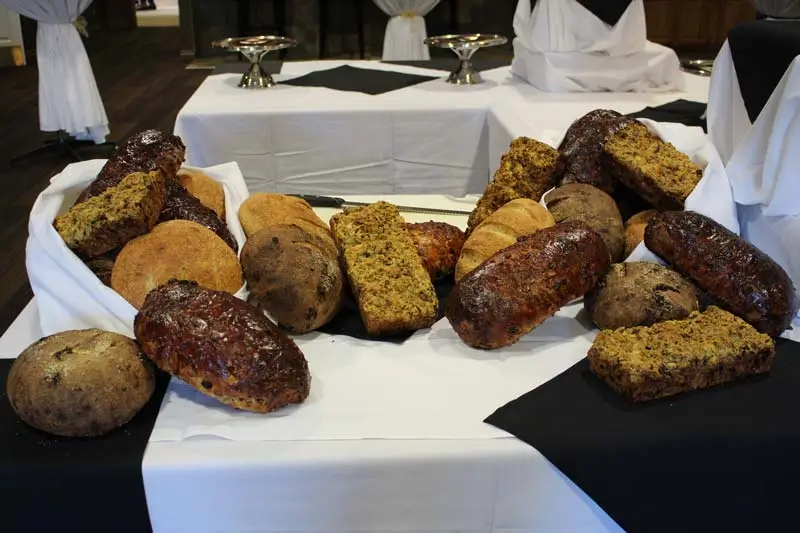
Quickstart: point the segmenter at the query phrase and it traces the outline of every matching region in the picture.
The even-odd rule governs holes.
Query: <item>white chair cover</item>
[[[427,37],[426,27],[424,18],[441,0],[374,0],[375,4],[391,17],[386,28],[383,50],[382,59],[386,61],[417,60],[424,60],[431,59],[428,48],[423,42]]]
[[[72,23],[91,5],[92,0],[0,0],[0,4],[38,22],[37,37],[37,56],[39,75],[39,104],[40,128],[44,131],[63,131],[82,139],[89,139],[102,144],[109,132],[108,121],[87,54],[77,30]]]

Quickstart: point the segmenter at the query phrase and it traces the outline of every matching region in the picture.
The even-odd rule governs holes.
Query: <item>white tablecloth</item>
[[[447,72],[364,61],[285,62],[278,81],[345,64],[357,67],[432,75],[438,79],[380,95],[283,85],[265,91],[247,91],[235,87],[241,76],[234,74],[213,75],[206,79],[179,113],[174,131],[187,143],[187,164],[203,167],[230,161],[238,161],[251,192],[259,191],[328,194],[445,194],[458,196],[482,192],[498,162],[491,106],[500,103],[511,111],[509,119],[571,121],[597,106],[635,110],[681,98],[706,101],[708,79],[687,75],[687,92],[652,95],[608,93],[575,95],[543,93],[511,74],[509,66],[483,72],[486,84],[475,86],[453,86],[442,81]],[[499,137],[507,149],[507,135],[516,129],[511,125],[500,130]],[[552,105],[568,103],[575,106]]]

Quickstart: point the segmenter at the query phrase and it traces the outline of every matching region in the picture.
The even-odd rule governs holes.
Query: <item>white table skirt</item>
[[[178,115],[175,131],[187,144],[187,164],[204,167],[229,161],[238,161],[251,192],[260,191],[327,194],[443,194],[459,196],[482,192],[505,150],[509,128],[497,130],[489,108],[497,102],[508,107],[512,121],[520,115],[529,120],[571,121],[599,106],[635,110],[681,98],[706,101],[708,79],[687,75],[687,92],[659,94],[608,93],[571,95],[541,92],[510,73],[510,66],[483,72],[486,84],[469,87],[454,87],[442,81],[447,72],[368,61],[285,62],[277,81],[346,64],[357,67],[431,75],[440,78],[377,96],[311,87],[278,86],[266,91],[247,91],[236,88],[240,76],[235,74],[212,75],[203,82]],[[552,105],[572,102],[575,107]]]

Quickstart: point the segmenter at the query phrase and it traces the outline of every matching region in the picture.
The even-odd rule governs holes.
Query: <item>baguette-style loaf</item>
[[[496,253],[503,249],[516,243],[520,237],[531,234],[541,229],[555,225],[555,220],[550,212],[537,202],[530,199],[521,198],[509,202],[491,215],[471,233],[463,247],[460,256],[456,265],[455,278],[457,282]]]

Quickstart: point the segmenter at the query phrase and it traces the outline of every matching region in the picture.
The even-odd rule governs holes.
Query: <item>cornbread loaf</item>
[[[703,172],[687,155],[679,151],[671,144],[662,140],[641,123],[631,122],[606,139],[603,150],[603,163],[612,176],[633,190],[659,210],[682,210],[686,199],[692,192],[701,179]]]
[[[261,311],[226,292],[206,289],[193,282],[173,280],[152,291],[134,321],[134,331],[143,351],[159,368],[179,378],[199,391],[237,409],[267,413],[289,405],[302,403],[309,395],[311,377],[306,359],[295,343],[268,320]]]
[[[220,220],[224,221],[226,216],[225,207],[225,194],[223,186],[215,180],[200,170],[185,168],[179,170],[176,177],[177,181],[193,196],[199,200],[204,206],[213,210]]]
[[[225,291],[234,294],[243,286],[241,267],[237,256],[224,241],[208,229],[194,222],[181,220],[176,220],[158,224],[151,232],[128,243],[119,253],[112,269],[111,287],[138,310],[150,291],[172,279],[192,280],[209,289]]]
[[[263,309],[282,327],[296,333],[306,333],[319,328],[331,320],[341,308],[344,280],[335,246],[328,232],[311,233],[294,224],[276,224],[261,230],[249,238],[242,250],[241,261],[244,275],[251,293],[249,301]]]
[[[628,262],[612,265],[608,272],[584,298],[585,308],[594,323],[602,329],[613,329],[625,327],[646,326],[659,322],[685,318],[699,309],[697,295],[692,284],[673,271],[658,264],[642,262]]]
[[[87,201],[73,206],[64,214],[55,218],[54,227],[69,248],[77,254],[86,258],[90,258],[101,255],[125,244],[132,239],[151,230],[154,226],[165,203],[166,194],[164,180],[158,172],[151,173],[132,173],[121,180],[117,186],[108,189]]]
[[[644,240],[644,232],[647,224],[658,211],[654,210],[647,210],[636,214],[629,219],[625,224],[625,257],[628,257],[638,246]]]
[[[365,328],[370,335],[385,336],[429,327],[437,320],[438,302],[430,277],[419,256],[414,242],[395,206],[385,202],[378,202],[364,207],[347,209],[331,218],[331,227],[335,241],[341,252],[352,292],[358,306]]]
[[[563,163],[557,151],[548,145],[526,137],[520,137],[513,141],[508,152],[502,156],[501,163],[492,180],[488,185],[469,218],[467,234],[471,232],[490,215],[510,201],[520,198],[527,198],[538,202],[543,194],[554,187],[563,167]]]
[[[691,280],[722,307],[747,321],[759,331],[775,337],[784,332],[790,325],[797,311],[797,300],[794,285],[785,270],[767,255],[710,218],[694,212],[675,211],[656,214],[650,221],[645,230],[645,243],[649,250],[661,257],[675,270]]]
[[[433,282],[453,274],[460,254],[465,241],[465,233],[458,228],[447,223],[430,221],[423,223],[406,223],[406,228],[409,232],[415,244],[423,265],[428,272]]]
[[[217,215],[214,210],[203,205],[200,200],[191,195],[177,180],[170,179],[166,181],[167,189],[167,196],[164,208],[159,217],[159,223],[175,220],[182,220],[191,221],[201,225],[212,231],[226,243],[234,252],[238,252],[238,244],[225,223]]]
[[[44,338],[25,349],[13,363],[7,378],[6,391],[11,407],[25,423],[44,432],[67,437],[96,437],[107,433],[131,420],[147,403],[154,392],[155,380],[152,366],[143,357],[137,344],[126,336],[94,329],[61,332]]]
[[[99,195],[109,188],[117,185],[129,174],[140,172],[160,172],[164,179],[174,178],[184,160],[185,154],[185,147],[179,137],[156,130],[146,130],[127,139],[113,152],[97,177],[79,196],[76,203],[80,203]]]
[[[547,207],[557,223],[574,220],[583,222],[596,231],[603,237],[609,252],[612,262],[619,262],[623,257],[625,241],[624,234],[624,227],[621,215],[614,200],[604,192],[590,185],[575,183],[561,186],[547,194],[545,201]]]
[[[540,230],[522,238],[517,243],[498,252],[456,284],[445,305],[445,315],[462,341],[473,348],[494,349],[513,344],[558,311],[563,306],[574,299],[582,296],[593,287],[609,268],[609,254],[601,236],[583,222],[571,221]]]
[[[309,225],[314,225],[327,231],[329,226],[318,217],[309,204],[304,200],[294,196],[266,193],[254,193],[240,206],[239,219],[245,232],[248,237],[267,227],[276,224],[295,224],[307,229]]]
[[[687,319],[662,322],[652,326],[606,330],[599,333],[587,354],[591,371],[631,402],[640,402],[719,385],[753,374],[769,372],[775,356],[775,343],[769,336],[759,333],[750,325],[728,312],[712,306],[702,313],[694,312]]]
[[[455,277],[457,282],[497,252],[516,243],[519,237],[533,233],[541,229],[555,225],[555,220],[549,211],[533,200],[521,198],[508,203],[495,212],[486,219],[472,232],[464,245],[456,266]]]
[[[580,183],[590,185],[598,188],[608,194],[612,194],[615,190],[617,183],[603,165],[601,159],[604,144],[607,138],[632,121],[615,111],[603,109],[597,109],[588,113],[574,122],[568,129],[564,138],[558,148],[560,155],[564,162],[564,171],[559,184]]]

